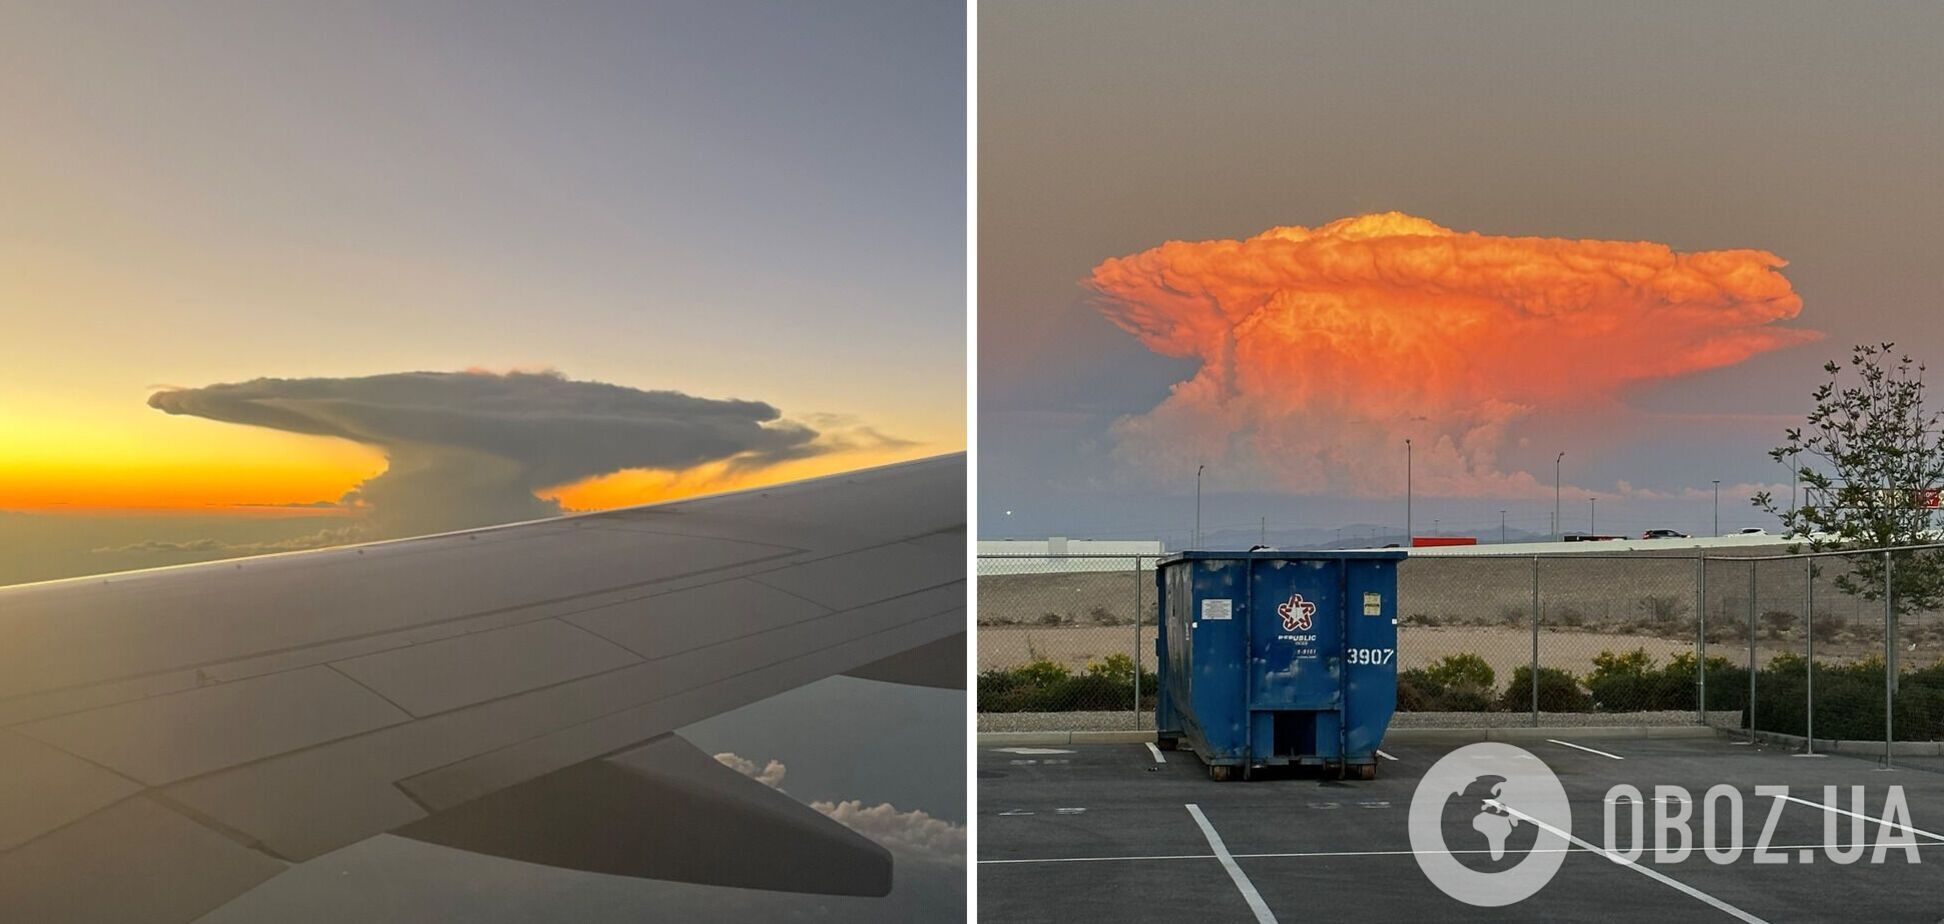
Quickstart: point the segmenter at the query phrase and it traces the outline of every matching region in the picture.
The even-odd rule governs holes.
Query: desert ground
[[[1707,561],[1704,596],[1694,557],[1634,554],[1609,556],[1499,557],[1425,557],[1403,562],[1399,570],[1399,663],[1401,668],[1423,667],[1451,653],[1470,652],[1484,657],[1501,679],[1531,658],[1535,568],[1540,612],[1540,662],[1584,675],[1599,652],[1644,649],[1660,661],[1694,649],[1701,627],[1696,608],[1705,606],[1709,653],[1746,663],[1751,617],[1755,625],[1757,661],[1764,663],[1785,652],[1805,653],[1812,579],[1806,561]],[[1129,561],[1121,571],[994,574],[988,562],[978,581],[978,663],[981,670],[1017,666],[1041,657],[1078,669],[1118,652],[1135,656],[1150,669],[1156,612],[1152,560],[1138,573]],[[1883,654],[1883,604],[1838,591],[1833,580],[1842,565],[1826,558],[1812,585],[1817,658],[1840,661]],[[1932,663],[1944,655],[1944,617],[1932,612],[1905,613],[1899,620],[1899,658],[1905,670]]]

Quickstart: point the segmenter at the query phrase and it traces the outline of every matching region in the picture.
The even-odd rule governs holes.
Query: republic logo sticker
[[[1317,608],[1313,602],[1305,600],[1300,593],[1293,593],[1290,599],[1277,607],[1277,611],[1281,618],[1283,629],[1287,631],[1307,631],[1312,627],[1314,614]]]

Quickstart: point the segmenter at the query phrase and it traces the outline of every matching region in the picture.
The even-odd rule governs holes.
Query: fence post
[[[1805,629],[1807,654],[1805,686],[1805,727],[1806,753],[1813,756],[1813,728],[1814,698],[1813,689],[1814,663],[1814,559],[1806,559],[1805,564],[1806,583],[1807,589],[1805,607]]]
[[[1884,550],[1885,647],[1885,717],[1884,734],[1885,748],[1883,762],[1884,768],[1889,768],[1891,764],[1893,733],[1893,713],[1895,682],[1893,665],[1895,656],[1893,560],[1892,551]]]
[[[1531,684],[1531,725],[1536,728],[1539,724],[1539,645],[1540,603],[1540,581],[1539,576],[1540,556],[1534,555],[1532,559],[1532,600],[1531,659],[1529,671],[1529,677]]]
[[[1887,609],[1886,638],[1888,645],[1888,656],[1886,660],[1886,667],[1889,672],[1889,686],[1892,693],[1896,692],[1900,684],[1900,618],[1894,605],[1894,585],[1888,581],[1890,570],[1886,567],[1886,600],[1892,603]]]
[[[1752,559],[1749,563],[1748,602],[1748,663],[1749,685],[1747,708],[1747,717],[1750,741],[1755,740],[1756,728],[1756,685],[1758,665],[1757,644],[1757,602],[1758,586],[1757,582],[1758,562]]]
[[[1707,725],[1706,674],[1707,648],[1706,625],[1706,559],[1702,552],[1696,551],[1696,601],[1697,623],[1697,717],[1701,725]]]
[[[1134,730],[1140,729],[1142,656],[1141,645],[1141,629],[1144,599],[1144,591],[1142,585],[1142,557],[1137,555],[1133,560],[1134,566],[1133,571],[1136,590],[1136,604],[1134,612],[1134,641],[1133,700],[1132,709]]]

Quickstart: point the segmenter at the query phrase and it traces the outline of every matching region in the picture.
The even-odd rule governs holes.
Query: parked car
[[[1651,529],[1644,532],[1641,538],[1645,540],[1663,539],[1690,538],[1689,534],[1670,529]]]

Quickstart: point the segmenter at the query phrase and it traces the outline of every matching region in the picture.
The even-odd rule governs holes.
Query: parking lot
[[[1472,907],[1445,895],[1419,870],[1406,822],[1414,791],[1427,768],[1463,743],[1401,737],[1385,744],[1376,781],[1360,782],[1291,775],[1251,782],[1213,783],[1192,752],[1158,752],[1141,743],[980,747],[978,769],[978,888],[980,916],[990,921],[1422,920],[1426,921],[1683,920],[1801,921],[1835,919],[1937,922],[1944,912],[1944,758],[1901,758],[1887,771],[1869,757],[1800,755],[1723,738],[1537,737],[1516,742],[1553,771],[1570,798],[1574,844],[1550,883],[1522,902],[1500,908]],[[1636,862],[1618,862],[1602,852],[1607,791],[1623,782],[1652,797],[1654,785],[1683,786],[1698,799],[1715,784],[1732,784],[1743,798],[1742,851],[1723,864],[1704,856],[1702,810],[1689,821],[1695,849],[1684,862],[1653,863],[1651,814],[1645,819],[1649,848]],[[1850,819],[1821,808],[1825,786],[1837,786],[1843,811],[1855,786],[1866,786],[1863,856],[1839,865],[1824,850],[1853,844]],[[1892,785],[1901,786],[1910,811],[1906,822],[1886,830],[1877,821]],[[1888,849],[1881,864],[1870,862],[1880,834],[1915,840],[1917,850]],[[1754,852],[1776,804],[1782,805],[1766,841],[1765,863]],[[1757,786],[1786,786],[1794,802],[1755,794]],[[1730,843],[1725,819],[1715,842]],[[1630,844],[1623,826],[1619,849]]]

